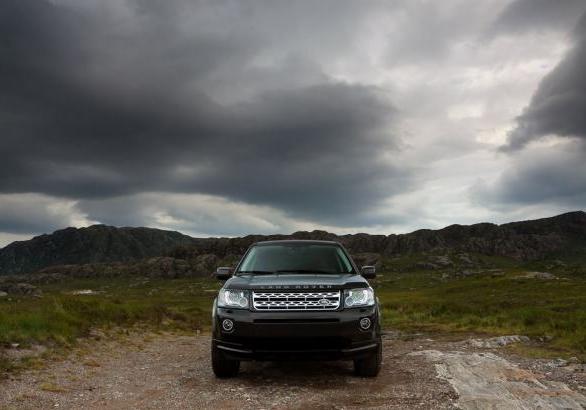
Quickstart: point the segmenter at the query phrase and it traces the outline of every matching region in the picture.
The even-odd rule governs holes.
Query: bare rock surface
[[[510,344],[517,343],[526,343],[530,342],[529,337],[520,335],[505,335],[507,336],[502,336],[485,339],[471,338],[464,342],[474,347],[481,348],[485,348],[492,349],[501,347],[506,346]]]
[[[557,277],[551,273],[547,272],[540,272],[534,271],[536,272],[527,272],[524,276],[523,274],[522,278],[534,279],[549,280],[557,279]]]
[[[543,374],[524,369],[493,353],[463,352],[459,351],[443,352],[436,350],[425,350],[409,354],[415,357],[425,357],[435,365],[438,377],[447,381],[451,384],[459,396],[458,404],[459,408],[472,410],[483,409],[574,409],[580,410],[586,407],[586,397],[579,393],[570,389],[565,383],[557,381],[547,380]]]
[[[38,297],[42,295],[42,290],[33,285],[28,283],[0,283],[0,290],[5,296],[9,295],[28,296],[33,296]]]

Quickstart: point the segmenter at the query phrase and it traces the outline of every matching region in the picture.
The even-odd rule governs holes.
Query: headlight
[[[345,307],[349,307],[374,306],[374,291],[370,288],[361,288],[355,289],[345,290],[344,295]]]
[[[241,308],[248,308],[249,304],[248,291],[229,289],[224,289],[219,292],[218,303],[218,307]]]

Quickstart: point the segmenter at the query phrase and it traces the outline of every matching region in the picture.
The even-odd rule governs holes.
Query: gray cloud
[[[386,95],[376,88],[355,84],[351,85],[328,78],[311,59],[300,56],[277,59],[276,68],[263,68],[275,86],[261,87],[254,93],[236,88],[231,102],[214,101],[214,83],[242,75],[238,67],[249,67],[264,53],[267,38],[243,25],[219,30],[208,23],[199,28],[181,26],[183,14],[200,12],[184,2],[179,8],[163,7],[157,2],[126,2],[131,19],[119,12],[73,7],[41,1],[8,1],[0,16],[1,36],[6,47],[0,77],[0,88],[6,91],[0,101],[1,131],[6,137],[0,143],[0,150],[7,161],[2,163],[0,191],[12,193],[38,192],[54,196],[72,198],[105,198],[149,191],[211,194],[249,203],[277,207],[292,215],[345,226],[368,222],[368,209],[411,183],[409,170],[391,165],[383,157],[397,150],[397,139],[391,130],[396,114]],[[218,7],[214,2],[200,4],[202,13],[260,13],[254,6]],[[288,71],[281,72],[280,63],[302,68],[292,88],[287,87]],[[112,33],[102,29],[109,22],[127,23]],[[322,31],[326,43],[345,38]],[[352,8],[341,8],[345,23],[350,19]],[[310,15],[306,6],[298,14]],[[243,76],[251,75],[250,67]]]
[[[499,149],[510,154],[508,168],[492,183],[483,183],[472,190],[472,197],[481,203],[506,209],[517,206],[527,206],[538,204],[562,207],[566,209],[582,209],[586,203],[586,119],[583,114],[586,110],[586,81],[583,74],[586,69],[586,14],[584,14],[572,32],[573,45],[555,68],[541,81],[528,106],[516,120],[516,126],[508,135],[508,143]],[[549,137],[556,137],[560,140],[553,140],[546,146],[528,146],[531,142],[543,140]],[[565,2],[560,7],[579,7],[571,2]],[[518,2],[514,7],[528,7],[527,2]],[[549,15],[549,20],[555,23],[556,19]],[[554,14],[561,19],[559,10]],[[536,7],[544,7],[539,2]],[[580,3],[583,11],[584,3]]]
[[[91,223],[76,207],[75,201],[65,200],[58,200],[38,194],[10,195],[0,194],[0,231],[5,233],[14,234],[25,234],[42,232],[59,229],[65,226],[76,225],[86,225]]]
[[[554,204],[570,209],[583,209],[586,204],[586,151],[586,144],[582,141],[573,141],[558,146],[543,148],[528,149],[521,152],[514,158],[511,164],[494,183],[480,183],[471,192],[473,197],[477,202],[498,207],[515,207],[520,205],[545,204]]]
[[[514,0],[507,5],[496,18],[488,29],[486,34],[490,37],[503,35],[518,34],[541,32],[549,30],[560,30],[566,32],[570,30],[576,23],[580,16],[586,9],[586,3],[582,0]]]
[[[484,26],[490,22],[490,17],[500,5],[502,1],[482,2],[476,2],[474,7],[469,7],[469,2],[465,0],[454,0],[439,2],[428,1],[420,2],[407,1],[401,4],[400,11],[392,13],[387,19],[390,26],[389,41],[386,58],[386,62],[391,66],[416,65],[445,63],[455,47],[473,43],[480,27]],[[467,17],[463,19],[462,12],[465,8]]]
[[[231,201],[218,197],[203,195],[163,193],[143,193],[129,196],[112,198],[83,200],[78,203],[78,208],[93,215],[104,223],[117,226],[138,226],[145,225],[164,229],[179,230],[186,233],[198,236],[220,236],[243,235],[252,232],[265,232],[269,233],[290,232],[296,231],[302,226],[286,216],[280,211],[266,207],[260,207]]]
[[[533,181],[539,173],[525,154],[492,156],[539,80],[559,60],[559,51],[567,41],[563,28],[575,19],[577,3],[569,0],[558,3],[563,12],[542,1],[479,0],[471,9],[468,0],[448,0],[440,2],[323,0],[319,1],[286,1],[174,0],[7,0],[0,11],[0,242],[66,225],[82,225],[96,221],[119,225],[148,225],[200,234],[228,235],[255,232],[267,233],[319,228],[345,232],[357,230],[383,232],[505,218],[464,196],[471,182],[510,167],[498,184],[488,184],[480,195],[493,203],[527,203],[579,196],[584,189],[577,178],[566,191],[549,194]],[[537,111],[538,106],[576,107],[580,97],[568,96],[567,90],[582,92],[569,83],[583,85],[569,55],[563,75],[555,74],[536,105],[531,104],[512,139],[520,147],[548,130],[570,125]],[[555,166],[554,157],[544,157],[544,171],[570,178]],[[527,185],[517,198],[507,181]],[[572,118],[569,134],[579,134],[579,118]],[[557,160],[580,154],[555,149]],[[575,50],[581,50],[582,36],[575,34]],[[494,31],[492,42],[483,37],[487,27]],[[566,163],[578,169],[577,159]]]
[[[574,31],[574,39],[575,43],[573,47],[554,70],[545,77],[534,95],[529,105],[517,119],[517,127],[510,133],[508,144],[502,150],[515,150],[523,147],[530,142],[552,135],[571,138],[586,138],[586,88],[586,78],[584,74],[586,67],[586,13]]]
[[[541,81],[528,106],[516,120],[516,126],[508,135],[508,143],[499,149],[509,154],[509,166],[493,183],[482,183],[471,190],[472,197],[477,203],[509,212],[520,206],[533,206],[537,204],[554,209],[582,209],[586,203],[586,117],[586,81],[583,74],[586,69],[586,14],[584,14],[572,32],[573,45],[555,68]],[[539,16],[554,25],[569,16],[554,8],[555,2],[544,4],[537,2],[534,7],[547,9]],[[525,14],[521,11],[529,7],[529,2],[520,1],[512,4],[511,18],[524,16],[529,20],[525,23],[536,29],[541,27],[537,15]],[[584,3],[565,2],[559,6],[577,11],[580,5],[584,9]],[[544,146],[528,146],[531,142],[543,140],[549,137],[558,137]],[[526,28],[520,21],[517,29],[522,30]]]

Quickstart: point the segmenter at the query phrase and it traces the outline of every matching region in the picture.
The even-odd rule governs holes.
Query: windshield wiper
[[[322,270],[317,270],[297,269],[285,269],[283,270],[277,270],[276,273],[304,273],[325,274],[336,274],[337,272],[326,271]]]
[[[239,274],[242,273],[250,274],[267,275],[277,273],[273,271],[255,270],[248,270],[246,271],[241,271],[235,272]]]

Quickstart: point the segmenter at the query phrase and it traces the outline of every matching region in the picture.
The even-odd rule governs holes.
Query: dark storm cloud
[[[539,32],[553,29],[557,30],[568,31],[575,25],[580,16],[586,9],[586,3],[582,0],[515,0],[508,4],[504,9],[497,17],[493,23],[489,28],[487,33],[490,37],[511,34],[519,34],[531,32]]]
[[[192,184],[193,190],[231,197],[253,203],[272,204],[296,217],[307,217],[327,223],[347,225],[366,222],[369,208],[384,198],[405,188],[411,180],[409,172],[390,165],[381,155],[396,148],[387,128],[395,113],[374,88],[333,84],[316,86],[287,92],[267,93],[252,102],[236,107],[232,123],[236,129],[229,131],[226,138],[215,141],[234,148],[227,150],[221,146],[217,147],[216,163],[209,166],[200,177],[179,186],[185,190]]]
[[[579,23],[573,32],[574,40],[574,45],[556,68],[543,79],[529,105],[517,119],[517,127],[510,133],[508,144],[503,150],[515,150],[524,147],[527,143],[551,135],[573,138],[586,138],[586,78],[584,74],[586,70],[586,14],[584,14]]]
[[[272,87],[259,85],[256,93],[242,91],[242,97],[226,103],[215,101],[209,94],[217,90],[217,83],[233,82],[235,97],[238,92],[236,78],[250,76],[250,68],[264,49],[267,38],[234,19],[235,25],[220,29],[201,20],[187,25],[179,19],[195,11],[186,2],[175,8],[159,2],[126,2],[129,9],[121,13],[66,6],[44,1],[18,0],[5,2],[0,10],[1,59],[0,66],[0,155],[0,193],[35,192],[75,199],[106,198],[150,191],[206,193],[244,202],[278,207],[293,216],[346,226],[371,222],[367,211],[390,195],[404,189],[412,181],[410,171],[391,165],[387,155],[396,149],[397,140],[391,132],[396,113],[385,95],[375,88],[329,80],[307,56],[280,59],[304,68],[297,77],[277,66],[270,76]],[[200,3],[203,12],[233,15],[228,3]],[[344,15],[348,20],[352,15],[350,8]],[[137,17],[125,20],[125,12]]]
[[[524,151],[517,154],[509,168],[492,184],[480,184],[472,190],[472,196],[479,203],[494,206],[516,207],[520,205],[549,204],[561,205],[570,209],[583,209],[586,203],[586,144],[582,141],[573,141],[565,145]]]

